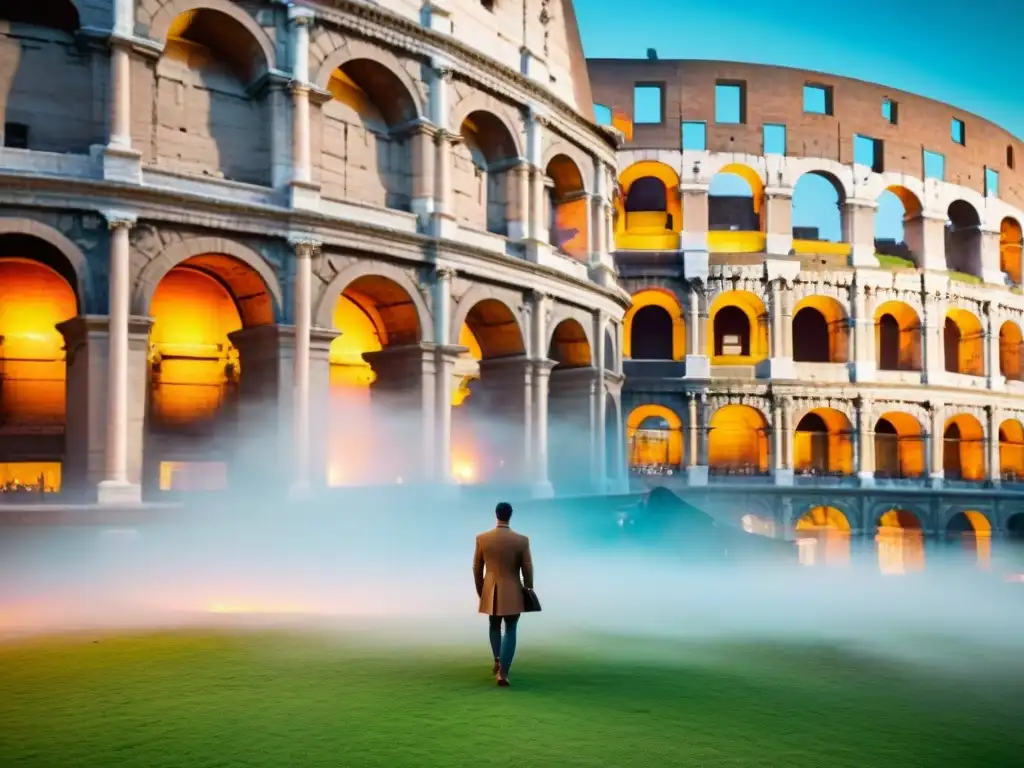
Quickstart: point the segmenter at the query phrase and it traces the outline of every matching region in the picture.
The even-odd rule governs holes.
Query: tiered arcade
[[[1024,220],[1024,172],[1017,165],[1024,143],[990,123],[949,106],[878,86],[812,72],[724,62],[594,60],[589,63],[594,99],[612,114],[633,116],[633,136],[619,152],[614,244],[621,283],[634,298],[624,324],[624,394],[629,462],[637,483],[686,485],[688,494],[755,527],[788,535],[803,529],[871,533],[888,526],[932,534],[971,529],[984,534],[1024,533],[1024,378],[1021,361],[1024,303],[1021,287],[1021,224]],[[642,115],[633,102],[655,91],[654,107]],[[895,208],[898,234],[884,232],[884,218]],[[832,222],[806,221],[807,208],[822,211]]]
[[[615,142],[593,122],[586,72],[570,2],[543,16],[507,5],[478,2],[233,2],[226,0],[41,0],[0,3],[0,41],[5,115],[0,198],[0,473],[4,488],[61,489],[65,497],[136,503],[143,494],[259,485],[303,491],[325,486],[495,481],[535,491],[588,490],[624,482],[624,420],[620,417],[621,323],[629,298],[615,283],[610,253]],[[575,450],[554,456],[552,448],[569,439]]]

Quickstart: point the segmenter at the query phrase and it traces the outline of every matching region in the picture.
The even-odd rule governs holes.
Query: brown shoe
[[[510,684],[507,678],[499,676],[497,678],[497,685],[500,687],[510,687]]]
[[[492,669],[492,674],[497,675],[500,670],[500,663],[498,658],[495,657]]]

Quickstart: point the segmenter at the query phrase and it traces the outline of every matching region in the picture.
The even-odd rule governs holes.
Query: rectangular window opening
[[[786,155],[786,126],[782,124],[765,124],[763,127],[763,153],[766,155],[772,154],[777,155]]]
[[[986,167],[985,170],[985,196],[990,197],[997,198],[999,194],[999,172],[994,169]]]
[[[603,126],[612,126],[612,109],[604,105],[595,103],[594,108],[594,116],[596,124]]]
[[[923,151],[924,179],[933,179],[941,181],[945,181],[944,168],[944,155],[926,150],[925,150]]]
[[[817,114],[832,116],[834,112],[833,86],[829,85],[810,83],[804,85],[804,113]]]
[[[884,173],[884,145],[883,141],[872,137],[854,134],[854,160],[855,164],[866,166],[876,173]]]
[[[898,102],[887,98],[882,100],[882,116],[890,125],[898,125]]]
[[[956,118],[952,118],[951,123],[951,138],[953,142],[962,146],[966,146],[966,129],[964,121]]]
[[[9,148],[24,149],[28,149],[29,135],[29,129],[28,125],[19,123],[5,123],[4,130],[4,146]]]
[[[746,124],[746,83],[741,81],[720,81],[716,83],[715,96],[715,119],[717,123],[726,124]]]
[[[702,122],[682,122],[682,150],[702,151],[706,151],[706,123]]]
[[[654,125],[663,123],[664,101],[664,93],[662,84],[652,83],[637,83],[634,88],[634,124],[641,124]]]

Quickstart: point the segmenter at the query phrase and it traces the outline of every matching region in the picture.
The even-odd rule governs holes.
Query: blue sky
[[[655,48],[661,58],[722,59],[781,65],[827,72],[879,83],[943,101],[989,119],[1024,139],[1024,55],[1018,52],[1024,29],[1024,0],[932,0],[922,3],[897,0],[669,0],[576,0],[575,6],[587,57],[643,58],[648,48]],[[813,195],[799,192],[794,204],[794,223],[819,223],[825,190],[816,186]],[[885,204],[879,215],[878,236],[898,235],[900,210]],[[834,225],[825,224],[821,235],[835,240]],[[929,7],[927,17],[918,9]]]

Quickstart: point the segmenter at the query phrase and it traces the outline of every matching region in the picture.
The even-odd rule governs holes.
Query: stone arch
[[[874,315],[876,342],[876,364],[879,370],[913,370],[918,371],[922,369],[922,328],[920,318],[916,309],[906,302],[898,300],[889,300],[881,303],[876,309]]]
[[[480,284],[474,284],[462,297],[455,306],[450,329],[450,339],[449,343],[457,345],[463,328],[469,321],[471,312],[480,305],[491,301],[505,311],[500,313],[507,316],[503,318],[506,322],[510,317],[518,334],[520,350],[510,354],[520,354],[525,352],[527,336],[523,324],[521,314],[503,297],[488,286]],[[504,355],[491,355],[487,347],[493,346],[488,344],[473,330],[480,344],[483,357],[499,357]]]
[[[839,407],[810,407],[794,415],[793,454],[794,470],[804,473],[852,475],[854,470],[853,431],[853,420],[842,402]]]
[[[350,39],[345,45],[330,52],[320,64],[313,79],[320,90],[326,90],[334,71],[352,62],[362,59],[372,61],[389,71],[404,87],[415,109],[416,117],[423,117],[425,113],[425,104],[419,85],[402,65],[401,61],[393,52],[370,44],[362,40]]]
[[[549,192],[549,241],[556,249],[581,260],[587,260],[589,236],[588,229],[593,217],[589,213],[590,202],[587,192],[586,176],[574,156],[560,151],[544,164],[546,179],[550,181]]]
[[[876,478],[918,478],[924,475],[927,464],[926,447],[922,422],[918,417],[901,410],[889,410],[879,414],[873,426],[873,437]]]
[[[845,309],[839,301],[832,297],[815,294],[802,298],[793,308],[793,357],[795,362],[842,363],[847,361],[849,344],[848,317]]]
[[[592,331],[592,324],[589,317],[572,307],[556,303],[551,320],[546,327],[547,335],[546,343],[549,348],[554,340],[557,327],[568,320],[577,324],[583,337],[590,348],[591,363],[596,358],[595,347]]]
[[[668,327],[662,329],[670,331],[667,338],[656,340],[648,339],[651,345],[658,348],[653,350],[662,353],[653,359],[661,359],[667,351],[669,359],[682,360],[686,354],[686,331],[682,305],[675,293],[660,287],[648,287],[635,292],[632,296],[633,303],[626,313],[623,323],[623,352],[626,357],[633,358],[635,354],[633,347],[634,323],[638,314],[649,307],[664,311],[668,318]]]
[[[614,203],[615,209],[614,237],[617,248],[627,250],[673,250],[678,248],[680,233],[683,227],[683,210],[677,170],[664,163],[651,160],[640,160],[623,169],[618,176],[617,192]]]
[[[980,481],[984,479],[986,462],[985,449],[985,427],[978,418],[969,412],[960,412],[949,416],[945,422],[941,438],[943,442],[943,470],[947,479],[973,481]]]
[[[950,308],[946,314],[944,322],[944,365],[947,372],[978,376],[984,375],[985,363],[985,331],[982,322],[973,311],[959,308]]]
[[[1000,223],[1000,269],[1015,285],[1020,285],[1022,281],[1022,270],[1024,266],[1022,262],[1022,246],[1024,246],[1024,231],[1018,219],[1011,216],[1005,216]]]
[[[709,184],[708,201],[708,249],[713,252],[724,253],[752,253],[763,252],[765,245],[765,182],[763,173],[751,165],[741,162],[729,162],[714,170]],[[745,193],[730,190],[724,193],[712,189],[716,183],[734,185],[730,177],[740,178],[749,189],[750,205],[748,209],[739,201],[748,197]]]
[[[753,406],[741,404],[725,404],[712,413],[708,423],[708,464],[712,471],[742,474],[764,474],[768,472],[769,450],[768,421],[762,412]]]
[[[961,532],[970,530],[977,533],[990,534],[994,526],[991,514],[979,509],[977,505],[957,505],[949,508],[941,518],[939,528],[940,532],[945,533]],[[965,522],[967,527],[961,527]]]
[[[1017,483],[1024,481],[1024,424],[1019,418],[1010,417],[1001,421],[998,427],[999,457],[999,476],[1005,481]]]
[[[464,123],[473,113],[479,112],[489,114],[503,125],[509,136],[518,157],[524,157],[522,131],[517,128],[516,120],[512,116],[504,104],[484,92],[475,90],[452,107],[449,118],[449,127],[454,133],[459,134]]]
[[[581,178],[582,191],[590,193],[593,185],[593,162],[581,152],[578,148],[566,141],[559,139],[546,144],[542,157],[542,167],[547,168],[559,155],[564,156],[576,166]]]
[[[253,39],[263,52],[265,64],[269,72],[277,69],[277,59],[274,43],[253,17],[239,6],[229,0],[169,0],[153,17],[149,27],[149,37],[165,45],[174,20],[180,15],[190,11],[204,9],[221,13],[233,19],[248,30]]]
[[[335,306],[340,297],[349,286],[361,278],[377,277],[386,279],[394,283],[406,293],[414,306],[420,337],[424,341],[430,343],[434,342],[432,316],[419,288],[406,272],[399,267],[389,263],[370,260],[358,260],[339,271],[323,289],[314,306],[313,315],[314,323],[317,327],[328,328],[332,327]],[[457,337],[452,343],[458,343]]]
[[[216,237],[197,237],[181,240],[171,244],[142,268],[135,278],[132,305],[134,314],[146,316],[155,291],[161,280],[175,267],[190,259],[210,255],[218,255],[232,258],[248,266],[261,280],[269,301],[265,302],[254,301],[248,313],[243,311],[243,319],[251,312],[250,321],[258,318],[260,322],[246,322],[246,326],[273,323],[284,305],[282,289],[276,272],[264,258],[251,248],[235,241]]]
[[[827,187],[831,187],[837,197],[834,213],[830,210],[828,216],[833,216],[835,232],[826,237],[823,231],[832,227],[833,222],[826,221],[827,216],[817,215],[813,221],[807,220],[797,222],[797,217],[793,216],[793,240],[801,242],[800,252],[821,251],[822,247],[816,243],[827,242],[840,243],[844,240],[846,215],[844,205],[848,196],[845,185],[833,172],[824,169],[815,168],[802,171],[795,179],[793,185],[794,213],[804,209],[799,203],[798,197],[802,199],[809,191],[812,195],[816,191],[805,183],[802,188],[800,184],[810,177],[814,178],[808,183],[816,183],[826,193]],[[812,239],[806,236],[800,236],[800,229],[809,227],[817,230],[817,238]]]
[[[1015,381],[1024,381],[1024,360],[1021,359],[1024,352],[1024,333],[1019,322],[1015,319],[1007,319],[999,326],[999,373],[1008,380]]]
[[[888,180],[880,179],[879,186],[872,189],[870,196],[878,204],[873,221],[876,248],[880,254],[888,257],[897,265],[908,267],[921,267],[924,251],[924,224],[922,218],[924,193],[923,186],[915,179],[900,177],[894,177]],[[892,238],[891,242],[879,237],[879,223],[896,213],[897,205],[900,211],[898,221],[903,235]]]
[[[981,232],[982,218],[978,207],[960,196],[950,202],[947,211],[947,224],[945,232],[946,265],[948,269],[980,277],[982,266],[982,239]]]
[[[666,464],[670,466],[680,466],[683,460],[683,422],[680,416],[667,406],[652,403],[637,406],[630,411],[626,424],[626,439],[629,450],[627,461],[630,467],[657,464]],[[644,423],[650,420],[658,420],[662,422],[655,431],[663,434],[652,435],[640,442],[636,433],[644,431]]]
[[[0,217],[0,235],[23,235],[39,239],[53,247],[65,257],[74,271],[76,282],[74,286],[80,313],[86,312],[91,285],[91,274],[87,260],[81,249],[64,235],[52,227],[32,219],[8,217]]]
[[[717,292],[708,311],[708,354],[714,364],[733,364],[744,365],[755,364],[769,355],[769,344],[766,308],[761,298],[752,292],[740,289]]]

